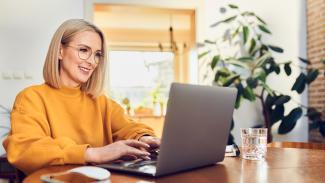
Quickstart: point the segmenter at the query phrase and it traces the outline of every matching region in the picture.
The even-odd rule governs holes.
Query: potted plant
[[[8,120],[6,121],[9,126],[10,122],[10,116],[11,110],[2,105],[0,105],[0,115],[4,115],[4,118]],[[2,129],[6,132],[0,136],[3,137],[7,136],[10,130],[10,127],[5,125],[2,125],[5,123],[1,122],[0,129]]]
[[[249,11],[240,11],[239,7],[230,3],[227,8],[222,8],[223,13],[228,10],[235,13],[226,18],[211,25],[211,29],[217,27],[221,30],[223,25],[224,31],[222,35],[217,37],[213,40],[206,40],[202,43],[197,44],[200,50],[199,60],[203,61],[207,61],[210,68],[214,75],[213,84],[221,86],[232,86],[237,88],[238,92],[235,107],[237,110],[241,105],[242,100],[256,101],[261,105],[264,122],[263,126],[269,129],[277,122],[281,122],[277,132],[280,134],[285,134],[291,131],[295,126],[297,121],[303,114],[303,108],[309,108],[297,102],[297,108],[292,109],[287,115],[284,114],[286,103],[293,100],[288,94],[278,91],[267,84],[266,80],[272,74],[278,75],[284,71],[287,77],[292,77],[292,67],[301,67],[301,72],[290,89],[300,94],[308,87],[306,86],[312,83],[323,70],[313,68],[308,60],[303,58],[296,58],[304,63],[304,67],[297,65],[291,61],[279,61],[274,57],[274,53],[283,53],[284,51],[281,47],[269,44],[263,39],[265,35],[271,35],[271,32],[266,22],[259,16],[253,12]],[[322,126],[319,119],[320,112],[316,114],[310,108],[307,114],[311,120],[318,118],[318,127]],[[268,130],[268,141],[271,142],[272,138],[271,130]],[[323,127],[323,135],[325,128]]]

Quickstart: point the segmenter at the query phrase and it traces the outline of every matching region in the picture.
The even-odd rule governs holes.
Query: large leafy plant
[[[263,109],[264,127],[270,129],[276,122],[280,122],[278,130],[278,134],[285,134],[291,131],[295,126],[298,120],[303,114],[303,108],[306,107],[298,103],[288,114],[284,114],[286,105],[289,101],[293,101],[289,95],[276,90],[266,83],[267,78],[271,75],[279,76],[283,71],[286,77],[297,77],[292,75],[292,67],[299,67],[301,71],[290,90],[300,94],[306,89],[309,84],[313,82],[322,71],[321,70],[312,68],[309,60],[302,58],[298,58],[301,62],[297,64],[291,61],[284,61],[276,60],[275,55],[285,52],[281,47],[266,43],[263,38],[272,34],[266,22],[252,11],[240,11],[238,6],[229,4],[227,8],[221,8],[223,12],[229,10],[234,14],[226,18],[211,25],[211,28],[218,28],[218,30],[224,30],[222,35],[212,40],[206,40],[202,43],[198,44],[200,50],[199,59],[207,62],[214,75],[213,83],[220,86],[233,86],[237,88],[238,92],[235,107],[239,108],[242,100],[256,101],[257,100]],[[318,127],[322,126],[320,115],[319,111],[309,109],[307,116],[317,118]],[[271,130],[268,130],[268,142],[272,141]],[[278,76],[279,84],[285,81]],[[322,133],[325,134],[324,125]]]

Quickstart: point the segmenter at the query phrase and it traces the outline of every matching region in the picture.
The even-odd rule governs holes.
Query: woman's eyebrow
[[[83,46],[88,48],[92,48],[90,46],[83,44],[77,44],[77,46]]]
[[[90,46],[83,44],[78,44],[78,46],[82,46],[92,49]],[[100,49],[98,50],[94,51],[96,52],[102,52],[102,50]]]

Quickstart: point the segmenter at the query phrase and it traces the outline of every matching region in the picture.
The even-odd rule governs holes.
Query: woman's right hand
[[[121,140],[108,145],[102,147],[90,148],[89,147],[86,151],[85,159],[86,157],[86,162],[91,163],[103,163],[108,162],[119,159],[126,156],[140,157],[144,158],[149,156],[151,154],[150,153],[142,149],[147,149],[151,147],[147,144],[136,140]]]

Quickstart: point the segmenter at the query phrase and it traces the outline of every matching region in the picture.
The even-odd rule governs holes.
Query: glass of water
[[[242,151],[242,158],[250,160],[261,160],[265,157],[267,149],[267,128],[241,128]]]

